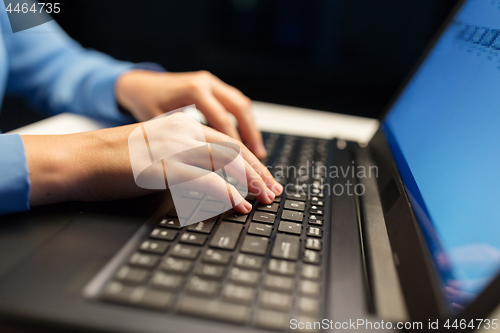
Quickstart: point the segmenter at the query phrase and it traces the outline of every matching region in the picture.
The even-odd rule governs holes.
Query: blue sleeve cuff
[[[0,215],[25,211],[30,209],[29,203],[30,181],[28,166],[23,142],[20,136],[16,134],[2,134],[0,137],[0,152],[1,156],[0,161]]]

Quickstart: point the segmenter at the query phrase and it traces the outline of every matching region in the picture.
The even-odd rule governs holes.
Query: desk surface
[[[253,110],[258,127],[263,131],[326,138],[338,138],[366,143],[370,140],[377,129],[379,124],[377,120],[328,112],[272,104],[260,102],[253,102]],[[105,128],[110,126],[110,124],[79,115],[65,113],[55,116],[46,119],[10,132],[25,135],[65,134],[83,132]]]

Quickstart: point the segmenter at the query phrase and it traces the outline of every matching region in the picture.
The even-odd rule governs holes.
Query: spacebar
[[[249,320],[250,312],[249,308],[246,306],[226,303],[216,300],[209,300],[186,296],[180,299],[177,307],[177,311],[182,314],[197,316],[217,320],[225,321],[234,323],[243,324]]]

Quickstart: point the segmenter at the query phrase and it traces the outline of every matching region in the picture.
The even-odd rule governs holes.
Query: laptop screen
[[[499,102],[500,90],[500,1],[468,0],[461,7],[436,44],[390,109],[382,125],[436,267],[441,276],[443,292],[452,310],[459,311],[479,294],[500,270],[500,106]]]

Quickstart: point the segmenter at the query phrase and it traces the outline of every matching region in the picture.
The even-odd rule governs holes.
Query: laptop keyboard
[[[284,194],[276,198],[272,204],[261,204],[250,195],[246,198],[254,205],[249,215],[242,215],[231,210],[201,222],[182,228],[174,209],[162,219],[150,227],[146,236],[103,286],[100,297],[103,301],[185,315],[205,318],[237,324],[281,331],[289,330],[291,317],[301,321],[316,321],[322,317],[325,304],[329,223],[327,223],[330,197],[324,187],[327,182],[326,168],[330,141],[316,139],[265,133],[264,138],[269,157],[262,163],[273,166],[270,170],[281,184],[286,185]],[[211,197],[191,191],[186,193],[193,201],[193,207],[210,207],[218,204],[210,201]],[[302,173],[287,172],[287,166],[302,167]]]

